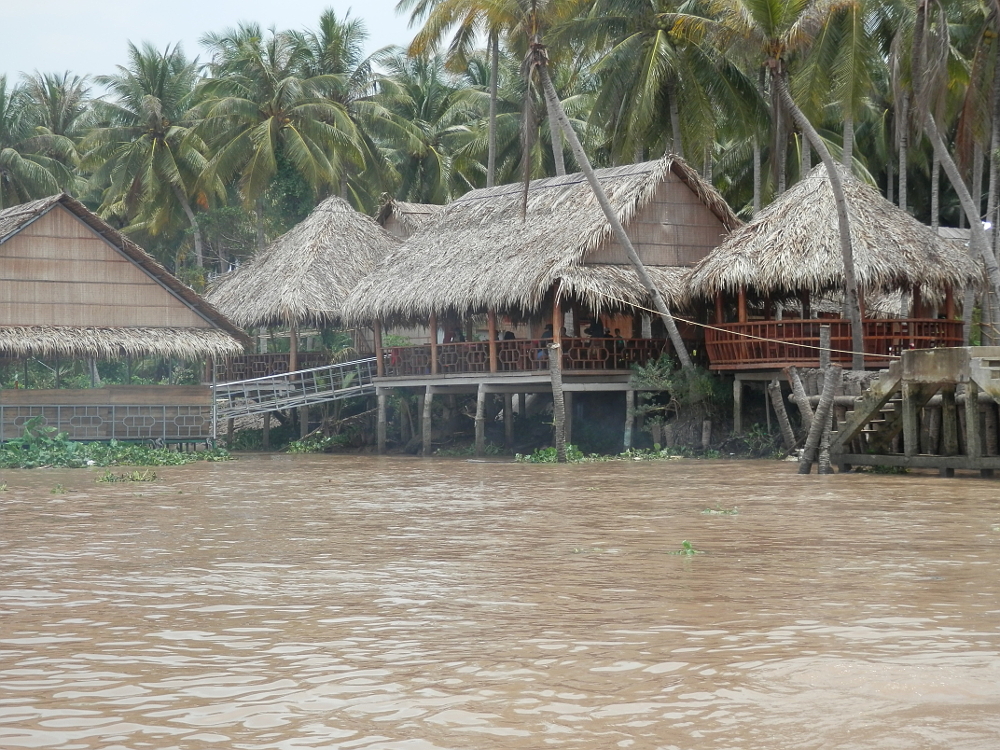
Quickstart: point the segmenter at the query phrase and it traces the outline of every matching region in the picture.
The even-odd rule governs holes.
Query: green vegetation
[[[134,471],[117,474],[107,470],[102,476],[97,479],[97,482],[111,483],[132,482],[154,482],[157,477],[156,473],[149,470],[142,471],[134,470]]]
[[[538,33],[546,47],[546,74],[589,159],[598,167],[676,153],[712,181],[738,213],[748,217],[808,171],[821,146],[919,218],[957,225],[961,210],[949,177],[935,194],[930,139],[902,137],[928,128],[928,111],[947,138],[938,156],[956,159],[966,182],[983,166],[972,155],[975,147],[989,159],[995,129],[992,101],[999,18],[991,4],[943,0],[937,3],[728,0],[683,5],[600,0],[494,4],[471,0],[444,3],[401,1],[415,25],[415,38],[365,58],[366,29],[360,20],[326,10],[309,29],[267,29],[233,18],[230,29],[201,29],[203,50],[131,44],[121,64],[91,80],[71,73],[34,73],[15,80],[0,76],[0,207],[68,190],[126,232],[182,278],[196,287],[292,226],[326,195],[342,194],[357,208],[371,214],[384,194],[410,201],[446,203],[473,188],[518,181],[525,168],[535,178],[580,168],[570,150],[553,137],[539,79],[526,84],[525,72],[539,68],[538,48],[529,51],[526,30]],[[980,187],[983,195],[995,193],[987,178]],[[521,122],[526,107],[539,115]]]
[[[181,465],[201,460],[212,461],[230,460],[229,452],[219,448],[191,453],[152,447],[148,445],[113,441],[106,443],[82,443],[69,441],[65,433],[58,433],[55,428],[42,426],[40,416],[26,422],[22,437],[0,444],[0,468],[24,468],[57,467],[80,468],[88,466],[148,466]]]
[[[687,540],[683,540],[681,544],[681,548],[677,550],[668,553],[672,555],[678,555],[690,557],[699,554],[705,554],[702,550],[695,549],[691,542]]]

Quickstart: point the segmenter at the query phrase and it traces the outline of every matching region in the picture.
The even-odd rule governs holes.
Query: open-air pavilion
[[[517,184],[475,190],[453,202],[394,251],[351,293],[344,310],[349,323],[374,323],[380,332],[391,326],[426,326],[434,333],[426,345],[377,347],[380,388],[419,387],[427,394],[486,391],[505,394],[549,391],[548,339],[561,344],[565,390],[629,390],[630,368],[672,351],[665,334],[645,312],[653,305],[626,257],[583,174],[572,174]],[[690,268],[741,223],[718,193],[681,159],[668,157],[656,161],[598,170],[596,174],[644,264],[669,306],[676,307],[686,302],[686,276]],[[438,332],[460,331],[470,318],[486,319],[485,341],[457,340]],[[700,331],[682,326],[682,335],[694,341]]]
[[[289,354],[256,354],[232,361],[220,379],[234,380],[278,374],[320,364],[320,360],[299,350],[299,330],[305,326],[340,326],[343,322],[343,305],[349,294],[363,277],[372,272],[379,261],[399,245],[399,240],[389,234],[371,218],[358,212],[340,197],[330,197],[318,204],[307,218],[276,239],[247,263],[218,279],[209,289],[208,299],[238,325],[248,330],[272,327],[288,328],[290,338]],[[355,336],[355,348],[366,348],[361,337]]]
[[[706,331],[706,348],[713,371],[777,370],[787,366],[818,367],[821,323],[831,325],[831,361],[851,363],[851,327],[835,301],[842,299],[845,280],[835,201],[824,166],[819,165],[748,223],[731,234],[694,268],[689,280],[691,296],[714,306],[714,326]],[[863,310],[865,299],[902,291],[910,302],[908,316],[863,318],[866,368],[884,368],[904,350],[962,345],[962,321],[958,320],[955,293],[981,281],[980,269],[960,244],[945,238],[883,198],[878,191],[841,170],[849,210],[855,269]]]

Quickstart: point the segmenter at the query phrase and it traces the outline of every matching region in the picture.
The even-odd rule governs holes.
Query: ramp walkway
[[[215,384],[213,388],[216,401],[216,414],[218,419],[272,412],[371,394],[376,391],[373,382],[376,372],[375,357],[344,363],[340,363],[275,375]]]

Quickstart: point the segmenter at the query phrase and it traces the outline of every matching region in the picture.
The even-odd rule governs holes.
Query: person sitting
[[[513,331],[508,330],[504,332],[503,336],[503,340],[514,340],[517,338],[516,337]]]
[[[600,338],[604,336],[605,330],[599,319],[594,319],[584,331],[590,338]]]
[[[550,322],[549,324],[546,324],[541,335],[541,339],[551,339],[554,337],[553,326]]]

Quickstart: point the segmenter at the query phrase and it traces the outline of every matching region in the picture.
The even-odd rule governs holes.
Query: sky
[[[397,0],[365,0],[353,4],[336,0],[172,0],[168,4],[143,0],[93,0],[87,3],[76,0],[0,0],[0,75],[6,74],[9,80],[18,80],[22,72],[62,73],[67,70],[76,75],[114,74],[116,65],[127,65],[127,44],[148,41],[160,49],[180,42],[189,57],[207,58],[197,40],[206,33],[223,31],[242,21],[257,21],[263,28],[292,29],[315,29],[322,11],[332,7],[341,18],[350,9],[352,17],[364,19],[369,35],[368,53],[390,44],[406,45],[415,33],[408,26],[408,14],[400,16],[394,10]]]

